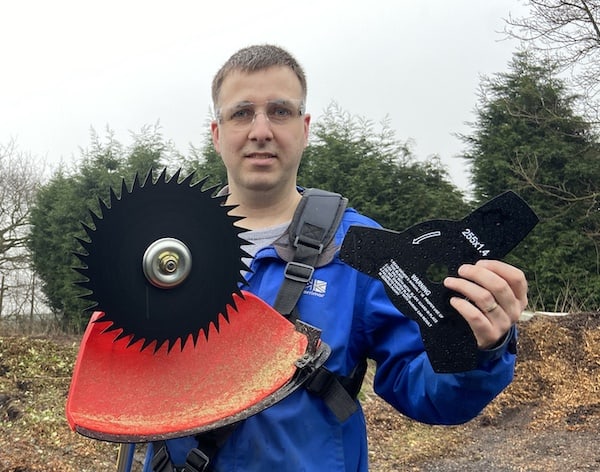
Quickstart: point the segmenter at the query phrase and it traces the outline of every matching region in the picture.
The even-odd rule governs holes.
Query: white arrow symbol
[[[413,239],[412,244],[419,244],[423,241],[430,238],[437,237],[441,236],[441,231],[431,231],[433,232],[426,233],[422,235],[417,238]]]

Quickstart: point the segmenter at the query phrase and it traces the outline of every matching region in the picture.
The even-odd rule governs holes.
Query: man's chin
[[[271,191],[275,189],[281,185],[281,180],[276,178],[275,176],[268,176],[264,175],[262,176],[250,177],[244,182],[244,186],[247,190],[251,191],[260,192],[267,192]]]
[[[250,185],[249,184],[246,188],[250,191],[258,193],[269,193],[276,189],[278,187],[272,183],[268,183],[264,182],[266,183],[254,183]]]

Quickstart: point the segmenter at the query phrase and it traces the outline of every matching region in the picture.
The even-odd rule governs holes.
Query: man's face
[[[288,191],[296,186],[296,176],[303,151],[307,144],[310,116],[299,112],[303,98],[300,82],[292,70],[286,67],[274,67],[251,73],[235,71],[228,75],[223,82],[216,106],[218,113],[218,119],[210,124],[215,148],[222,158],[227,169],[230,189],[233,194],[239,191],[255,191],[262,192],[275,190]]]

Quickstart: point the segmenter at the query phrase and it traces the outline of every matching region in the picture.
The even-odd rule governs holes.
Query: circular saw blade
[[[227,214],[234,207],[224,205],[224,197],[212,197],[215,187],[203,189],[206,179],[191,185],[193,174],[179,182],[179,170],[168,180],[165,170],[153,181],[151,171],[142,184],[136,175],[130,191],[123,181],[119,197],[111,188],[109,205],[100,200],[101,215],[91,212],[94,228],[84,225],[89,241],[79,240],[86,253],[77,255],[85,266],[76,270],[87,279],[77,284],[91,292],[83,297],[96,303],[92,308],[106,313],[101,320],[113,322],[107,330],[121,330],[117,338],[131,337],[129,345],[142,340],[141,350],[155,342],[155,352],[166,342],[169,350],[180,340],[182,349],[190,336],[196,342],[201,331],[207,338],[211,322],[218,331],[220,321],[227,320],[226,307],[233,304],[233,293],[240,294],[239,284],[243,282],[241,271],[248,268],[243,264],[240,233],[246,231],[232,224],[241,219]],[[179,283],[163,286],[152,282],[145,272],[144,258],[149,248],[164,239],[177,241],[189,251],[185,276]]]

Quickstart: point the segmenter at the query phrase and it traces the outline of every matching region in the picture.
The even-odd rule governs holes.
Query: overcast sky
[[[502,37],[503,20],[510,14],[519,16],[527,12],[521,0],[306,0],[294,2],[271,0],[205,2],[200,0],[141,1],[133,0],[20,0],[0,3],[0,144],[15,138],[19,149],[54,163],[80,156],[80,148],[89,146],[91,127],[102,135],[108,125],[123,144],[130,144],[130,132],[160,121],[163,135],[185,154],[191,145],[201,145],[210,106],[210,83],[215,72],[234,51],[249,44],[270,42],[283,46],[295,55],[306,71],[309,84],[308,110],[315,120],[333,100],[346,111],[378,122],[388,115],[400,141],[411,140],[414,154],[420,159],[438,153],[449,168],[454,182],[463,188],[467,182],[461,161],[455,158],[465,147],[453,134],[469,132],[482,74],[489,76],[505,70],[518,44]]]

